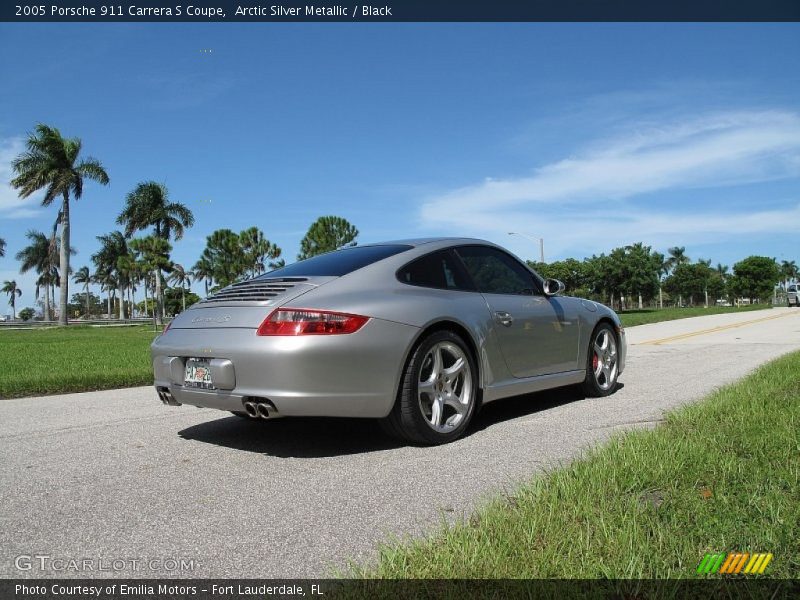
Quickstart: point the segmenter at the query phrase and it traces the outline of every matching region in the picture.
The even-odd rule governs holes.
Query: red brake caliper
[[[595,352],[593,355],[592,364],[593,370],[597,371],[596,370],[598,366],[599,360],[599,358],[598,356]]]

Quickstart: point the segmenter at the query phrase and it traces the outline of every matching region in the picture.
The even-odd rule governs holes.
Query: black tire
[[[470,349],[460,336],[450,331],[443,330],[432,333],[418,344],[406,366],[395,403],[390,414],[379,422],[386,433],[402,441],[417,445],[438,445],[454,441],[463,435],[476,411],[479,401],[478,371]],[[435,430],[424,414],[418,388],[418,382],[427,357],[434,347],[442,343],[447,343],[457,347],[466,359],[469,376],[465,375],[462,381],[462,393],[468,389],[468,405],[458,424],[445,432]],[[444,410],[454,410],[448,406]]]
[[[595,354],[594,347],[594,342],[602,332],[608,333],[614,341],[616,350],[617,362],[619,355],[619,340],[613,326],[607,322],[603,321],[595,328],[590,337],[587,350],[586,365],[586,376],[581,387],[587,397],[604,397],[613,393],[617,389],[618,366],[618,361],[616,365],[613,380],[610,386],[606,387],[600,382],[595,374],[594,361]]]

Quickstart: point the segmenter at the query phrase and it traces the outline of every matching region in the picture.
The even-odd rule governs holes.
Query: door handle
[[[504,326],[509,327],[512,325],[514,318],[510,313],[503,311],[496,311],[494,314],[497,321]]]

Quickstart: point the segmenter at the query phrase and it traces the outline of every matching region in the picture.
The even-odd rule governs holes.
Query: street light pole
[[[519,235],[528,239],[532,241],[538,241],[540,258],[540,263],[544,263],[544,241],[542,237],[538,237],[532,236],[519,232],[509,232],[508,235]]]

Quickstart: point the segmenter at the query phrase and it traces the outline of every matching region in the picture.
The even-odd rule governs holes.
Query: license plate
[[[205,359],[187,358],[185,365],[184,385],[188,386],[208,389],[213,388],[213,384],[211,376],[211,371],[209,361]]]

